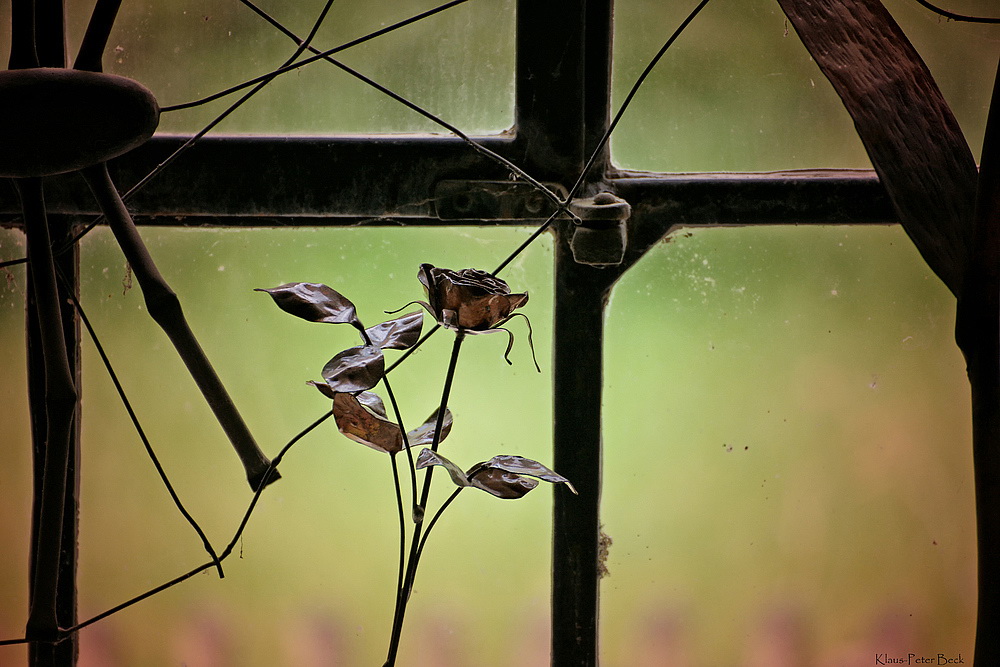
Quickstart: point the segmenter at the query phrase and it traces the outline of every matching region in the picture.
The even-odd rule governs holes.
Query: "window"
[[[582,490],[578,498],[556,491],[552,517],[540,501],[488,510],[492,528],[483,529],[478,501],[447,516],[434,550],[462,549],[456,562],[428,557],[405,641],[434,665],[464,665],[474,649],[478,665],[551,664],[556,666],[654,664],[668,653],[703,665],[784,654],[790,661],[844,656],[834,650],[972,652],[975,586],[968,410],[960,357],[948,343],[954,307],[894,223],[894,215],[835,97],[773,2],[716,3],[699,16],[647,83],[587,180],[587,192],[608,189],[632,204],[628,253],[621,267],[597,268],[575,262],[564,222],[518,258],[510,277],[530,289],[541,381],[520,345],[508,370],[493,339],[470,353],[466,414],[482,414],[470,401],[497,402],[505,430],[470,424],[464,438],[513,453],[523,445],[544,453],[554,423],[552,465]],[[347,335],[288,321],[249,290],[291,280],[317,280],[342,288],[371,315],[413,299],[417,262],[489,267],[543,222],[524,201],[493,198],[488,182],[509,181],[509,170],[473,151],[465,142],[330,66],[319,63],[278,80],[129,200],[137,223],[254,432],[269,453],[323,409],[304,385]],[[82,633],[82,657],[106,664],[228,657],[240,664],[309,664],[315,653],[362,665],[380,656],[390,605],[379,604],[362,619],[341,610],[369,593],[366,583],[391,581],[393,564],[363,557],[394,548],[386,471],[327,433],[281,465],[287,479],[269,490],[241,545],[245,556],[222,582],[205,574]],[[342,60],[450,121],[539,180],[570,188],[639,70],[690,9],[634,0],[604,1],[504,2],[471,2],[344,53]],[[85,340],[79,574],[81,619],[162,582],[203,556],[158,484]],[[146,317],[110,236],[99,227],[80,244],[79,290],[115,361],[135,370],[127,382],[174,482],[212,535],[229,535],[247,494],[223,440],[162,335]],[[113,34],[108,68],[149,83],[165,105],[181,103],[267,70],[295,48],[243,6],[130,6]],[[22,358],[24,269],[10,266],[0,309],[6,412],[0,426],[9,466],[0,472],[0,521],[10,563],[28,562],[30,526],[30,429]],[[900,0],[888,4],[937,75],[976,153],[983,137],[994,32],[945,21]],[[224,107],[228,100],[164,116],[161,135],[112,164],[117,184],[129,189]],[[322,49],[431,7],[427,4],[343,2],[314,43]],[[62,175],[45,180],[50,213],[58,224],[84,224],[97,212],[81,179]],[[831,602],[803,592],[806,586],[879,581],[891,567],[873,558],[881,539],[907,563],[866,609],[849,591]],[[22,569],[1,579],[0,634],[22,633],[28,575]],[[16,196],[0,188],[0,262],[24,254]],[[495,572],[480,565],[496,548],[525,582],[514,590],[484,591]],[[323,3],[276,3],[269,9],[303,35]],[[146,523],[156,529],[131,547],[117,546],[126,528]],[[611,537],[607,579],[598,578],[602,531]],[[422,353],[413,376],[440,364],[438,349]],[[901,470],[932,489],[924,497],[891,473]],[[753,574],[762,563],[777,560],[794,574]],[[680,497],[677,485],[703,479],[703,495]],[[203,452],[171,449],[170,439],[203,442]],[[886,350],[870,350],[849,328],[879,339]],[[837,464],[834,483],[819,491],[812,483]],[[124,594],[106,589],[109,572],[130,587]],[[783,91],[780,116],[770,106],[771,84]],[[862,638],[858,626],[883,622],[885,629]],[[509,634],[517,634],[517,659],[503,652]],[[193,397],[164,401],[161,385]],[[908,576],[921,578],[917,593],[904,597]],[[496,386],[472,381],[480,365]],[[359,501],[357,514],[330,508]],[[804,338],[807,353],[784,348]],[[416,381],[399,393],[426,392]],[[0,646],[17,660],[26,650]]]

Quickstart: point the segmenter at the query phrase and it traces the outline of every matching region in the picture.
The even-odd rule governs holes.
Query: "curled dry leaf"
[[[381,400],[373,393],[363,392],[357,396],[347,393],[337,393],[334,398],[333,408],[335,420],[339,431],[349,438],[376,450],[392,454],[401,451],[403,447],[403,439],[398,425],[388,420]]]
[[[268,293],[279,307],[286,312],[311,322],[330,323],[348,323],[363,331],[363,326],[357,318],[355,306],[349,299],[324,284],[298,282],[285,284],[274,288],[258,288],[254,290]]]
[[[455,464],[445,457],[429,449],[425,448],[419,454],[416,464],[416,468],[420,469],[435,465],[443,466],[448,472],[453,482],[458,486],[463,487],[471,485],[464,472]]]
[[[428,449],[423,449],[417,460],[417,468],[423,468],[433,465],[441,465],[447,469],[454,483],[459,486],[473,486],[502,499],[516,499],[522,497],[538,485],[536,478],[555,483],[565,483],[574,494],[578,493],[569,480],[536,461],[518,456],[502,455],[475,465],[465,473],[455,464],[443,456]]]
[[[366,390],[375,386],[384,375],[385,367],[384,357],[379,349],[373,346],[358,346],[341,352],[329,361],[323,369],[322,376],[333,391],[338,392],[354,392]]]
[[[508,319],[513,311],[528,301],[527,293],[512,294],[506,282],[486,272],[476,269],[465,269],[457,271],[435,267],[425,263],[420,266],[418,278],[426,290],[429,303],[424,305],[443,326],[453,329],[461,329],[469,333],[485,333]]]
[[[437,420],[437,412],[430,416],[423,425],[408,432],[405,441],[401,436],[398,424],[389,418],[382,399],[376,394],[365,391],[355,394],[334,392],[327,383],[309,382],[322,393],[333,400],[334,417],[340,431],[348,438],[377,450],[392,454],[400,451],[406,446],[431,444]],[[451,430],[452,418],[451,412],[447,410],[440,439],[443,440]]]
[[[511,455],[498,455],[488,461],[480,464],[481,469],[497,469],[516,474],[534,477],[553,483],[565,483],[574,494],[579,493],[568,479],[536,461],[519,456]],[[476,475],[475,468],[469,471],[470,478]]]
[[[470,480],[471,485],[502,499],[517,499],[522,497],[537,486],[539,481],[495,468],[480,469]]]
[[[314,387],[322,394],[331,400],[336,398],[337,392],[325,382],[307,381],[306,384]]]
[[[359,402],[381,418],[388,421],[389,419],[382,399],[375,393],[365,391],[355,395]]]
[[[379,324],[369,328],[365,332],[371,345],[384,349],[395,349],[400,350],[407,349],[413,346],[419,338],[422,327],[423,313],[418,311]]]
[[[410,447],[421,447],[430,446],[433,441],[433,437],[437,423],[438,410],[434,410],[436,411],[420,426],[408,432],[408,441]],[[446,408],[439,443],[445,439],[450,432],[453,421],[453,416],[450,410]]]

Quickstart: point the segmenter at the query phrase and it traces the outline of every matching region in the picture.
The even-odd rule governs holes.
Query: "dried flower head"
[[[418,277],[428,295],[427,308],[442,325],[448,328],[464,330],[468,333],[481,333],[492,330],[510,318],[513,311],[528,302],[528,293],[512,293],[506,282],[486,272],[476,269],[453,270],[435,267],[425,263],[420,266]]]

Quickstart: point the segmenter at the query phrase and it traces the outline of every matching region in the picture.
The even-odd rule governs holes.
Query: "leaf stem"
[[[396,452],[391,452],[390,457],[398,512],[399,526],[399,555],[396,594],[398,600],[398,592],[402,589],[404,576],[405,564],[406,523],[405,519],[398,466],[396,459]]]
[[[460,328],[456,333],[445,381],[434,434],[431,445],[431,451],[437,452],[443,430],[444,416],[451,390],[460,349],[466,333]],[[433,466],[426,469],[420,503],[421,509],[425,509],[429,494],[433,470]]]
[[[417,519],[418,507],[416,493],[417,483],[416,479],[415,464],[409,442],[407,432],[403,424],[398,404],[390,384],[387,376],[384,374],[382,379],[399,428],[403,442],[403,447],[407,454],[411,485],[411,515],[415,523]]]
[[[406,606],[411,595],[417,567],[422,539],[425,510],[429,494],[433,467],[428,467],[425,472],[424,482],[420,502],[414,517],[415,523],[406,570],[402,585],[398,590],[387,657],[383,667],[394,667],[399,645]],[[448,369],[445,380],[440,407],[431,446],[432,451],[436,451],[442,436],[444,420],[461,346],[466,334],[459,328],[456,334]],[[428,531],[443,510],[454,499],[450,497],[435,515],[428,527]]]
[[[455,490],[441,506],[436,512],[430,521],[416,551],[416,562],[420,559],[426,542],[429,536],[431,531],[444,511],[457,497],[464,487],[459,486]],[[416,570],[416,564],[413,569]]]

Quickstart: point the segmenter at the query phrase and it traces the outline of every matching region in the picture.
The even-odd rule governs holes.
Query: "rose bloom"
[[[425,263],[420,266],[418,278],[427,292],[429,304],[424,304],[439,322],[447,328],[463,330],[470,333],[491,331],[511,317],[512,312],[528,301],[528,293],[512,294],[506,282],[478,269],[465,269],[457,271],[435,267]]]

